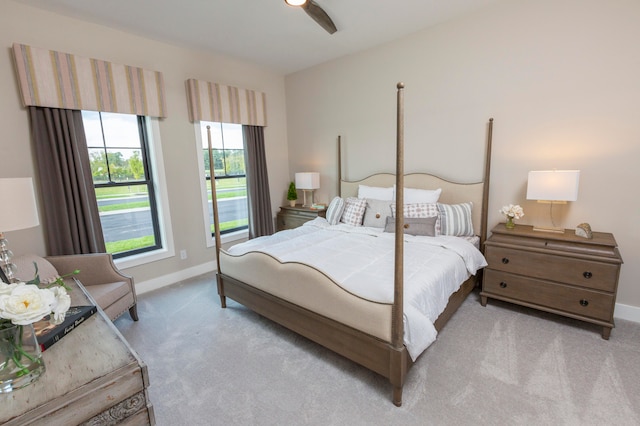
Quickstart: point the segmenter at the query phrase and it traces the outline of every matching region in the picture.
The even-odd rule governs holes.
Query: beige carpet
[[[618,320],[609,341],[601,339],[598,328],[581,322],[493,301],[483,308],[473,292],[410,371],[404,389],[404,405],[398,409],[391,402],[391,387],[385,379],[229,301],[227,309],[221,309],[213,278],[211,274],[139,296],[139,322],[135,323],[126,315],[115,321],[117,326],[148,366],[150,378],[150,395],[158,425],[551,425],[640,425],[640,324]]]

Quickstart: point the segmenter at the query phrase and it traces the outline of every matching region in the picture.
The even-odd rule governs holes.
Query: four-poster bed
[[[364,277],[376,275],[365,267],[353,266],[355,272],[324,269],[314,265],[314,250],[331,251],[339,240],[313,240],[318,235],[331,230],[325,219],[315,219],[324,222],[280,232],[271,237],[263,237],[225,250],[221,249],[219,227],[215,222],[216,254],[218,267],[217,284],[222,307],[226,307],[226,296],[258,313],[389,379],[393,387],[393,403],[399,407],[402,402],[402,389],[406,375],[413,362],[435,337],[435,330],[440,330],[473,289],[483,266],[475,255],[456,250],[474,250],[485,261],[479,251],[470,244],[452,241],[458,237],[433,238],[434,243],[423,243],[428,237],[406,236],[404,214],[396,214],[394,232],[370,231],[360,226],[357,239],[373,243],[366,257],[380,256],[380,263],[389,263],[392,267],[393,290],[387,281],[383,292],[389,297],[365,297],[357,287],[370,281],[360,278],[355,287],[334,278],[338,275]],[[399,82],[397,96],[397,151],[396,174],[378,174],[357,182],[343,181],[339,170],[340,192],[341,197],[354,197],[361,186],[395,186],[395,207],[397,212],[403,212],[405,183],[411,188],[442,189],[442,203],[472,203],[475,207],[472,216],[476,247],[481,247],[486,237],[486,226],[492,131],[493,120],[489,120],[484,178],[482,182],[467,184],[454,183],[428,174],[404,174],[403,84]],[[445,293],[441,306],[434,312],[423,313],[431,321],[428,327],[415,321],[422,313],[416,313],[413,305],[424,304],[425,295],[416,291],[414,276],[422,277],[423,270],[405,269],[405,247],[408,243],[412,250],[417,246],[431,257],[432,250],[438,250],[436,263],[446,258],[464,272],[457,273],[455,287]],[[284,246],[291,242],[302,245],[280,259],[265,248],[272,237]],[[428,330],[434,329],[433,336],[423,338],[421,328]],[[424,254],[409,252],[409,260]],[[390,253],[394,258],[393,262],[385,260]],[[349,238],[341,231],[338,238]],[[348,225],[340,224],[338,228],[344,230]],[[409,277],[405,288],[405,271]],[[212,178],[212,193],[216,185]],[[308,262],[297,256],[307,256]],[[425,269],[429,269],[429,262],[425,261]]]

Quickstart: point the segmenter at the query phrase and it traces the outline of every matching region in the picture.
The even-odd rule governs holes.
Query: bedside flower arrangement
[[[502,207],[499,212],[505,216],[507,220],[505,226],[509,229],[513,229],[515,226],[514,219],[519,219],[524,216],[524,212],[521,206],[517,205],[510,204]]]
[[[55,281],[44,288],[38,287],[39,279],[37,274],[35,280],[28,282],[9,283],[0,282],[0,393],[8,392],[25,386],[39,377],[46,370],[41,355],[40,347],[37,341],[33,325],[48,315],[52,324],[59,324],[63,322],[66,313],[70,307],[71,300],[61,278]]]

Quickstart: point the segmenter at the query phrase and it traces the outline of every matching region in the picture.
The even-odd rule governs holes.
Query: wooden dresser
[[[555,233],[534,231],[531,226],[518,225],[513,229],[507,229],[504,224],[499,224],[492,231],[492,235],[485,243],[485,256],[489,265],[485,268],[480,303],[485,306],[489,297],[589,322],[602,327],[602,337],[607,340],[614,325],[613,316],[616,298],[618,279],[622,261],[614,236],[609,233],[594,232],[592,240],[576,236],[574,230],[567,229],[564,233]]]
[[[285,206],[280,207],[280,210],[277,215],[277,231],[295,228],[302,225],[306,222],[312,220],[317,217],[325,217],[326,209],[320,210],[303,207],[300,205],[296,205],[295,207]]]
[[[112,425],[116,424],[137,425],[155,425],[153,409],[148,397],[148,375],[146,366],[101,309],[96,313],[49,348],[43,354],[46,371],[38,380],[21,389],[5,394],[0,394],[0,424],[5,426],[16,425]],[[68,285],[72,287],[71,296],[73,306],[95,304],[84,288],[67,279]]]

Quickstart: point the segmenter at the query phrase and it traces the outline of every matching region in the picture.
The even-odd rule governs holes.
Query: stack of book
[[[50,324],[48,316],[33,324],[36,335],[41,351],[44,351],[57,342],[97,312],[97,306],[89,305],[87,306],[76,306],[72,307],[66,312],[64,321],[61,324],[55,325]]]

